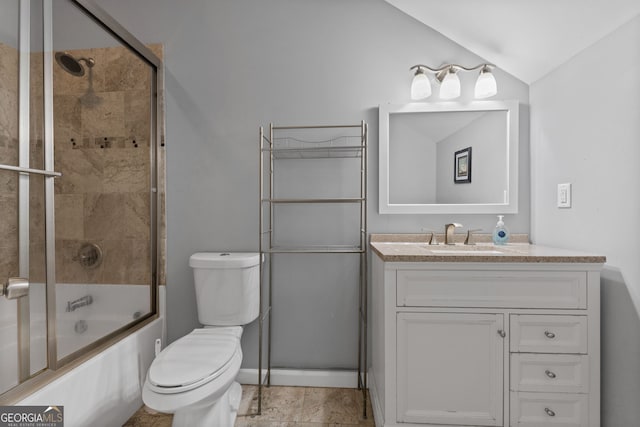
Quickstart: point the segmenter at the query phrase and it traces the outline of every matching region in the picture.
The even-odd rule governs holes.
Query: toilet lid
[[[208,328],[196,329],[189,334],[171,344],[157,356],[152,363],[148,373],[148,381],[154,386],[164,388],[182,388],[190,386],[197,386],[212,380],[224,372],[226,367],[239,349],[239,341],[238,326],[228,328]]]

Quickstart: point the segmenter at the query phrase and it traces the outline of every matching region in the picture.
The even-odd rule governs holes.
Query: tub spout
[[[81,307],[91,305],[93,302],[93,298],[91,295],[87,295],[73,301],[68,301],[67,303],[66,312],[72,312]]]

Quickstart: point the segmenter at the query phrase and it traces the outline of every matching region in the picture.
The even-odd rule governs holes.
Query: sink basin
[[[464,255],[502,255],[504,252],[492,245],[462,245],[440,246],[429,246],[431,245],[425,247],[433,254],[450,254],[457,255],[455,254]]]
[[[430,249],[431,252],[435,254],[467,254],[482,255],[484,254],[489,255],[493,254],[494,255],[500,255],[504,253],[498,250],[484,249],[473,250],[465,249]]]

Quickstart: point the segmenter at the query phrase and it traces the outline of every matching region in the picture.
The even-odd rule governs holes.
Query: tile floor
[[[235,427],[341,427],[374,426],[370,402],[367,397],[367,420],[362,418],[362,393],[357,389],[272,386],[263,388],[262,415],[253,415],[257,409],[257,386],[249,385],[243,385],[243,395]],[[153,413],[144,406],[134,414],[123,427],[171,427],[172,415]]]

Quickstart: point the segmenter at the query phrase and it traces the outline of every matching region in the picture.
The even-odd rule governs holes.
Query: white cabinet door
[[[402,422],[486,426],[503,425],[503,365],[504,361],[503,314],[448,313],[397,313],[397,421]]]

